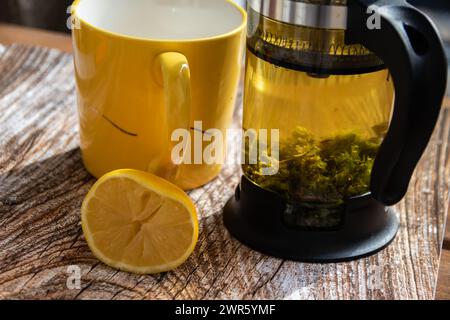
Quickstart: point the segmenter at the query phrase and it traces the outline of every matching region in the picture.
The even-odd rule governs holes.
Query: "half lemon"
[[[114,268],[138,274],[153,274],[172,270],[184,263],[192,253],[196,245],[198,237],[198,224],[196,208],[187,194],[176,186],[163,179],[148,173],[135,170],[116,170],[105,175],[96,182],[84,200],[81,212],[82,227],[87,242],[94,255],[104,263]]]

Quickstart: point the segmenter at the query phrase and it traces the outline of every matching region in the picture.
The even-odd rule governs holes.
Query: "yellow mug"
[[[84,165],[95,178],[115,169],[130,168],[151,172],[169,180],[184,189],[191,189],[204,185],[216,177],[221,169],[221,164],[174,164],[171,155],[174,144],[171,140],[172,132],[177,129],[195,130],[194,123],[201,120],[203,130],[214,129],[225,131],[230,127],[240,75],[241,61],[245,37],[246,12],[231,1],[219,0],[76,0],[72,8],[74,57],[80,125],[80,141]]]

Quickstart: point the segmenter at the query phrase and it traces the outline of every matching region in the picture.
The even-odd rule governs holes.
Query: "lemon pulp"
[[[85,237],[91,250],[97,258],[111,267],[135,273],[148,274],[163,272],[171,270],[182,264],[193,252],[198,236],[198,224],[195,206],[190,199],[182,190],[166,181],[151,174],[134,170],[118,170],[103,176],[91,189],[83,203],[82,210],[82,225]]]

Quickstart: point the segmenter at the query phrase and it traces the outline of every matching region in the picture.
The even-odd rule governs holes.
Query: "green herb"
[[[248,178],[263,188],[277,192],[291,202],[302,203],[309,206],[314,203],[324,205],[335,206],[341,204],[348,198],[368,192],[372,167],[380,145],[382,136],[372,139],[366,139],[355,133],[345,133],[323,141],[317,141],[312,134],[302,127],[298,127],[290,138],[280,145],[280,151],[279,170],[278,174],[271,176],[262,176],[262,170],[267,164],[259,163],[255,165],[244,165],[243,170]]]

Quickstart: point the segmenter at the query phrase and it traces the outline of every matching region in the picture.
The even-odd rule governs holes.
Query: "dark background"
[[[73,0],[0,0],[0,21],[34,27],[57,31],[68,32],[66,26],[66,22],[68,18],[67,8],[72,4]],[[410,0],[409,2],[415,5],[425,7],[425,9],[433,10],[437,19],[442,21],[450,26],[450,0]],[[450,42],[450,34],[448,37]]]
[[[69,16],[66,9],[72,4],[73,0],[0,0],[0,21],[3,22],[16,24],[56,31],[69,32],[66,26],[66,22]]]

